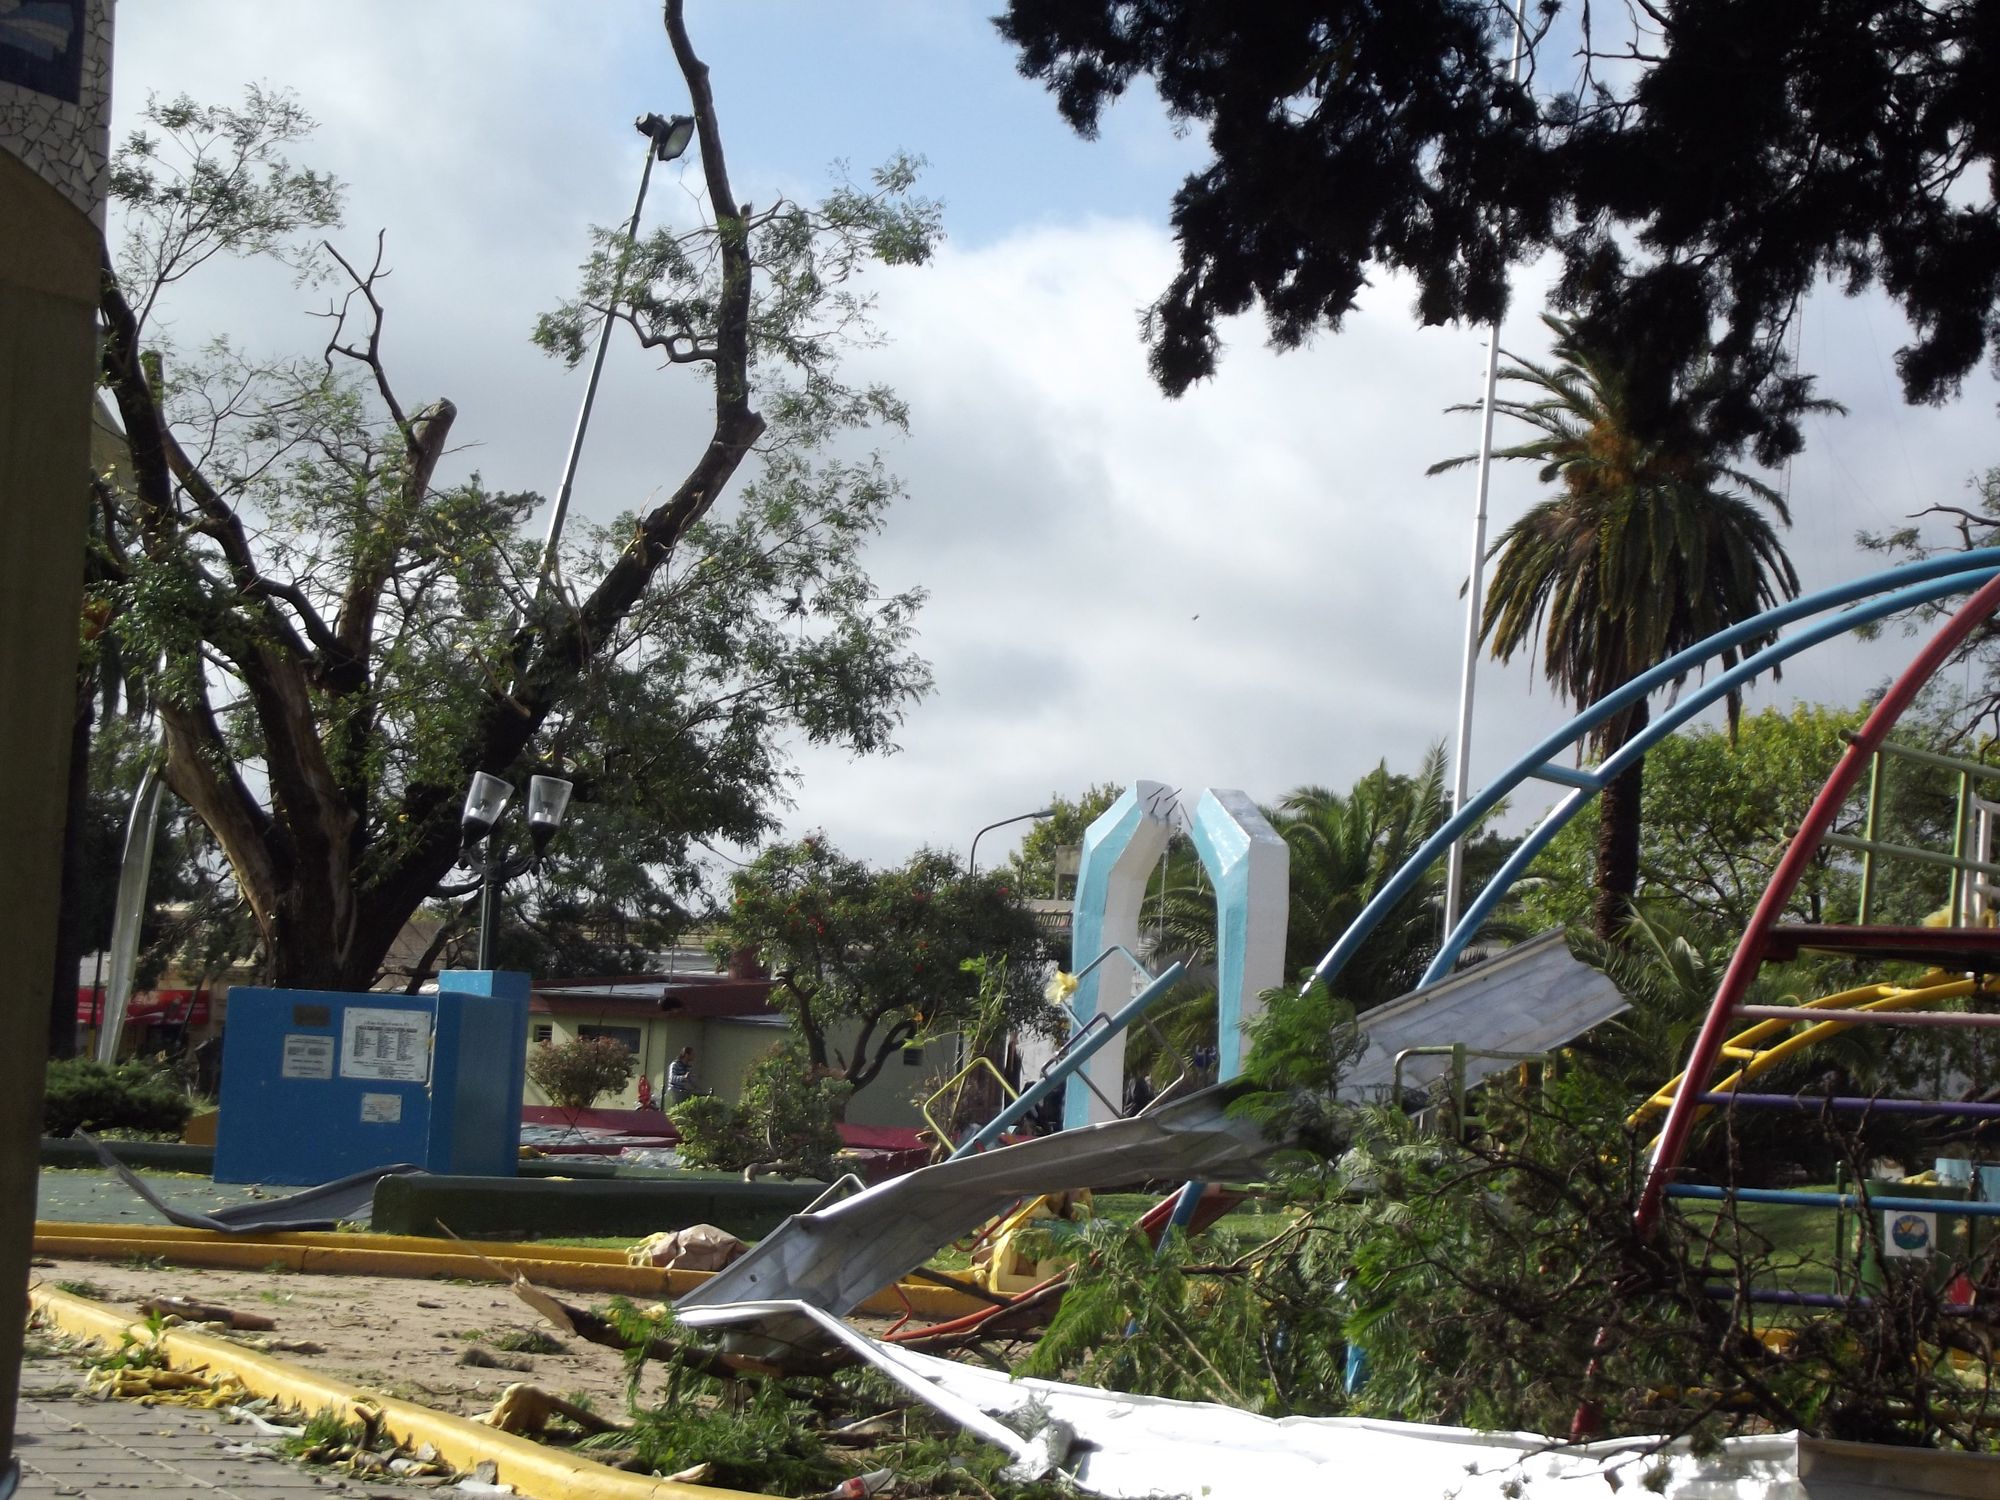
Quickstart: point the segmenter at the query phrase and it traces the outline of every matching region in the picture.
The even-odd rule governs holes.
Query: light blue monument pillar
[[[1238,790],[1210,789],[1203,792],[1190,826],[1193,841],[1215,891],[1217,916],[1218,1078],[1229,1079],[1240,1073],[1247,1048],[1245,1029],[1260,1012],[1263,992],[1282,983],[1288,912],[1289,848],[1250,798]],[[1177,793],[1160,782],[1138,781],[1092,823],[1084,835],[1073,911],[1071,971],[1082,975],[1070,1003],[1079,1027],[1122,1006],[1135,971],[1115,955],[1086,975],[1082,971],[1114,945],[1139,952],[1141,910],[1148,883],[1180,814]],[[1113,1037],[1072,1079],[1065,1092],[1064,1129],[1112,1118],[1123,1089],[1124,1037]]]
[[[234,987],[229,996],[214,1176],[219,1181],[309,1185],[384,1166],[412,1162],[438,1174],[515,1175],[526,1049],[529,976],[505,971],[446,971],[434,996]]]
[[[1289,848],[1250,798],[1239,790],[1206,789],[1193,819],[1192,838],[1216,894],[1217,926],[1218,1080],[1228,1080],[1240,1073],[1247,1048],[1246,1028],[1262,1011],[1262,993],[1285,982],[1283,963],[1289,911]]]
[[[1073,909],[1071,973],[1079,973],[1115,944],[1136,952],[1139,945],[1139,919],[1149,874],[1158,863],[1173,828],[1174,792],[1160,782],[1136,781],[1088,827],[1083,837]],[[1064,1094],[1064,1129],[1111,1119],[1123,1088],[1124,1038],[1119,1035],[1103,1046],[1070,1081]],[[1131,994],[1133,969],[1115,956],[1081,978],[1069,1005],[1080,1026],[1099,1013],[1115,1012]]]

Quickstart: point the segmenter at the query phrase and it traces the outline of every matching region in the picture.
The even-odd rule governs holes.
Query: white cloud
[[[1343,785],[1380,759],[1409,768],[1455,719],[1472,496],[1470,473],[1426,480],[1426,464],[1476,445],[1476,419],[1442,409],[1478,397],[1485,350],[1478,332],[1417,330],[1403,284],[1372,287],[1345,331],[1285,357],[1265,351],[1254,320],[1235,326],[1219,378],[1172,403],[1148,381],[1136,317],[1172,274],[1163,190],[1154,221],[1052,210],[1090,197],[1075,179],[999,202],[962,176],[953,189],[969,217],[1019,227],[946,247],[933,267],[877,277],[888,346],[855,362],[911,400],[915,431],[889,455],[912,489],[870,559],[883,587],[932,590],[920,627],[939,687],[911,716],[899,756],[862,762],[806,753],[792,827],[824,826],[843,847],[888,861],[925,842],[964,847],[976,827],[1095,781],[1145,776],[1272,797],[1303,781]],[[583,249],[582,226],[627,213],[640,159],[630,117],[672,103],[656,7],[644,5],[219,6],[178,3],[121,11],[116,105],[128,123],[149,88],[222,100],[254,78],[292,85],[324,125],[310,156],[353,183],[351,251],[388,226],[389,357],[408,403],[449,394],[460,406],[461,462],[506,487],[552,489],[582,384],[527,346],[533,315],[564,294]],[[1942,412],[1902,407],[1885,375],[1901,322],[1882,302],[1823,298],[1809,310],[1801,358],[1854,415],[1817,423],[1788,483],[1800,524],[1789,540],[1810,587],[1867,570],[1850,538],[1937,499],[1958,500],[1965,475],[1991,461],[1992,381]],[[676,479],[704,425],[700,384],[624,348],[611,359],[578,486],[578,512],[603,519]],[[786,130],[805,155],[784,160],[740,149],[733,162],[744,193],[817,178],[814,163],[842,152],[842,120],[786,113],[816,59],[789,55],[781,28],[763,38],[768,67],[716,71],[725,117],[754,142]],[[268,347],[311,348],[315,331],[285,280],[218,266],[170,307],[187,336],[228,327]],[[1525,663],[1481,666],[1474,780],[1483,781],[1566,714]],[[1129,106],[1111,116],[1112,143],[1063,157],[1065,171],[1176,173],[1186,149]],[[1869,653],[1821,653],[1786,674],[1785,694],[1852,701],[1909,654],[1898,641]],[[1007,130],[1008,120],[938,118],[943,154],[976,162],[967,138]],[[1530,503],[1531,473],[1495,473],[1493,533]],[[1537,354],[1536,286],[1525,284],[1504,343]],[[679,168],[659,169],[648,220],[681,211]],[[1015,81],[980,96],[1052,117],[1049,101]],[[1010,69],[1012,59],[980,34],[965,40],[967,68]],[[1001,857],[1015,828],[982,843],[982,860]],[[695,16],[726,33],[735,10]],[[865,117],[893,102],[854,98]]]

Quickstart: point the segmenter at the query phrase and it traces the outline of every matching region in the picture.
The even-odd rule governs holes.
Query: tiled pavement
[[[215,1413],[171,1406],[143,1407],[130,1401],[98,1401],[74,1395],[80,1377],[73,1363],[58,1357],[31,1357],[23,1361],[15,1453],[23,1466],[19,1495],[34,1497],[84,1497],[88,1500],[127,1500],[135,1492],[144,1492],[148,1500],[307,1500],[307,1496],[352,1500],[381,1495],[410,1500],[420,1491],[387,1479],[362,1481],[313,1472],[263,1451],[244,1451],[256,1443],[253,1430]]]

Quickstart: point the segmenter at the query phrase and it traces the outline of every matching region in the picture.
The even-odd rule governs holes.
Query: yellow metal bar
[[[931,1106],[948,1092],[960,1087],[979,1067],[984,1066],[1011,1100],[1017,1100],[1021,1096],[990,1059],[980,1054],[923,1101],[921,1112],[936,1139],[947,1147],[954,1144],[950,1128],[939,1123],[931,1112]]]

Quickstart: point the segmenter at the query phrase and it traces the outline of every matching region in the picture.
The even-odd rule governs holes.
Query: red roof
[[[657,976],[553,982],[537,985],[530,996],[531,1013],[573,1016],[597,1016],[645,1019],[663,1016],[696,1020],[770,1016],[778,1014],[768,1001],[774,981],[767,979],[738,979],[720,974],[712,976]]]

